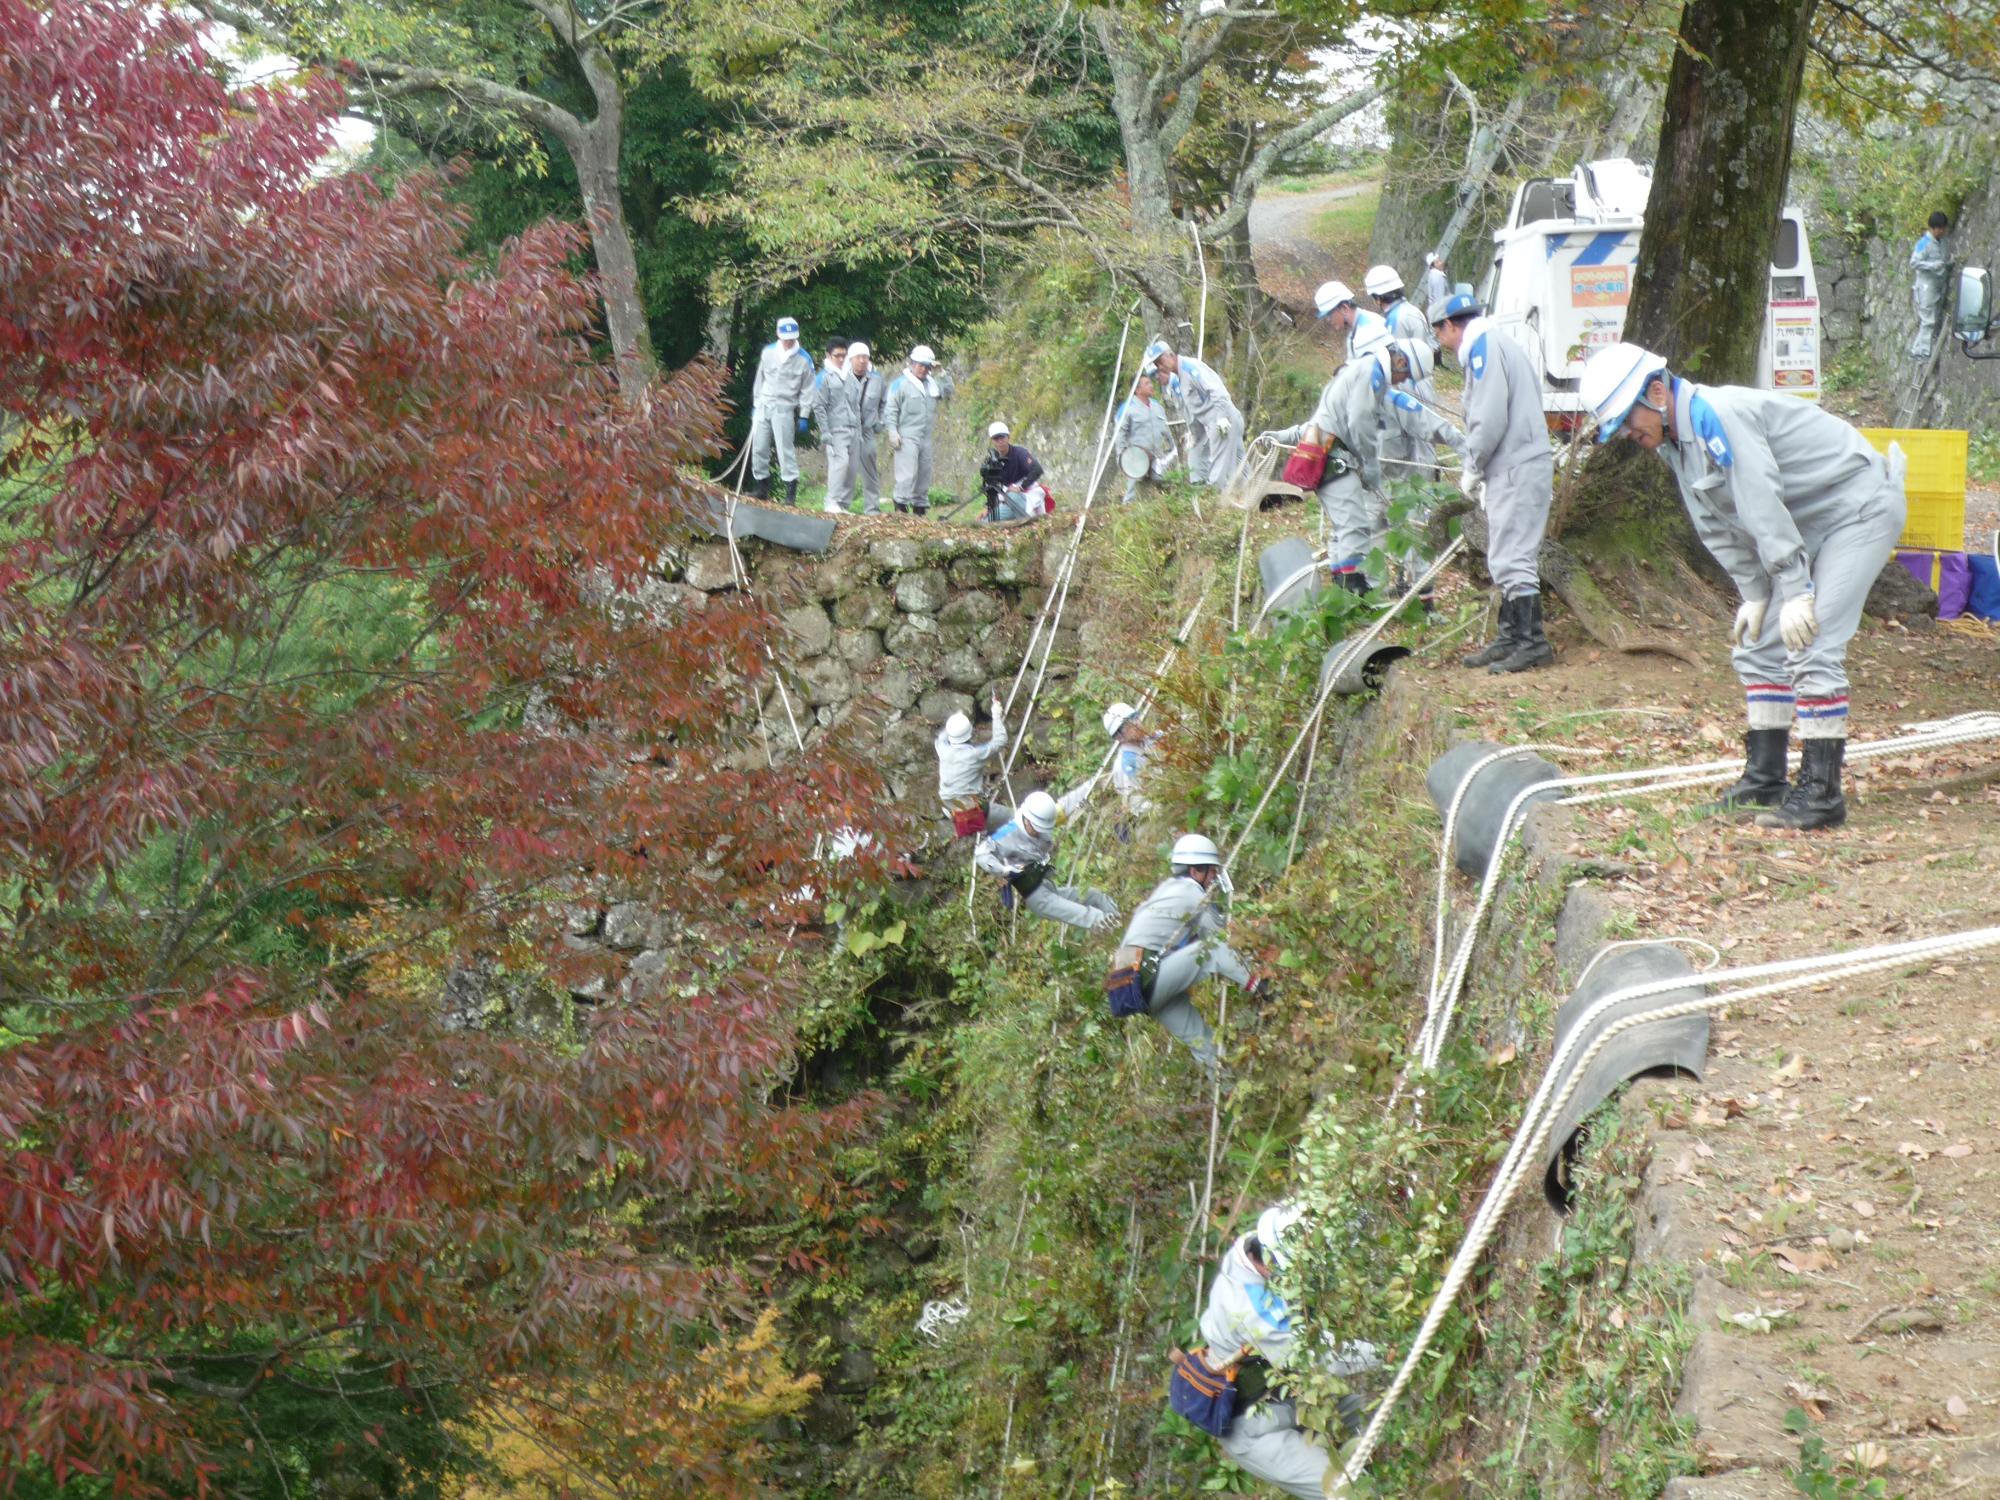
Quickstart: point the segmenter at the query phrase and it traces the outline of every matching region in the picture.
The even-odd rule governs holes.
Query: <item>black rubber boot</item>
[[[1367,577],[1358,571],[1335,574],[1335,584],[1346,591],[1360,595],[1364,595],[1369,592],[1370,586]]]
[[[1702,810],[1711,816],[1778,806],[1788,794],[1787,767],[1788,728],[1749,729],[1744,736],[1746,764],[1743,776],[1714,802],[1705,805]]]
[[[1521,629],[1520,618],[1522,612],[1518,607],[1526,600],[1503,600],[1500,605],[1498,629],[1492,641],[1485,646],[1461,658],[1461,665],[1467,668],[1486,667],[1512,654],[1522,644],[1517,632]]]
[[[1845,743],[1843,738],[1809,738],[1802,740],[1802,758],[1798,776],[1779,807],[1758,814],[1757,823],[1759,827],[1810,830],[1837,827],[1845,822],[1846,806],[1840,783]]]
[[[904,502],[898,501],[893,502],[895,513],[907,514],[910,513],[910,506]]]
[[[1537,593],[1514,602],[1520,607],[1519,624],[1520,639],[1514,652],[1493,662],[1488,669],[1491,674],[1515,673],[1554,663],[1554,653],[1545,636],[1541,595]]]
[[[797,503],[797,492],[799,481],[795,479],[785,481],[785,490],[784,503],[794,507]]]
[[[747,492],[751,498],[766,502],[770,497],[770,480],[769,476],[759,478],[754,476]]]

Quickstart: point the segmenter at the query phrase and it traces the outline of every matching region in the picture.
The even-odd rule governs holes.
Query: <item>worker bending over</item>
[[[1623,433],[1667,462],[1700,539],[1735,582],[1743,601],[1732,628],[1733,663],[1745,689],[1747,722],[1745,775],[1721,798],[1721,808],[1762,808],[1760,826],[1809,829],[1838,826],[1846,817],[1840,779],[1850,715],[1846,653],[1871,586],[1887,562],[1906,519],[1905,462],[1899,446],[1879,455],[1854,428],[1815,405],[1781,393],[1737,386],[1706,386],[1671,374],[1663,357],[1623,342],[1594,354],[1582,374],[1581,395],[1597,421],[1600,443]],[[1803,741],[1798,780],[1788,785],[1786,746],[1795,713]]]

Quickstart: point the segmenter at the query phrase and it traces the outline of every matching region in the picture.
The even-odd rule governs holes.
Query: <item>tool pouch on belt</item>
[[[1148,1007],[1146,992],[1148,988],[1141,970],[1148,951],[1135,945],[1122,945],[1115,952],[1105,978],[1105,992],[1111,1015],[1119,1019],[1147,1012]]]
[[[1282,481],[1307,491],[1316,490],[1322,482],[1328,459],[1328,449],[1324,444],[1301,441],[1289,456],[1282,472]]]
[[[1233,1421],[1237,1406],[1236,1364],[1215,1368],[1205,1360],[1205,1349],[1188,1353],[1177,1348],[1170,1352],[1169,1406],[1172,1410],[1206,1432],[1219,1437],[1225,1435]]]
[[[982,802],[974,797],[953,802],[948,806],[956,838],[974,837],[986,831],[988,826],[986,811]]]
[[[1047,864],[1035,863],[1027,866],[1019,872],[1007,877],[1007,884],[1018,898],[1025,902],[1044,882],[1048,873]]]

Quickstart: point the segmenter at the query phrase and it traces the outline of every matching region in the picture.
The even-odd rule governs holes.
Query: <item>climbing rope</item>
[[[1508,1152],[1410,1348],[1329,1494],[1343,1496],[1364,1471],[1388,1420],[1497,1227],[1518,1188],[1546,1152],[1556,1122],[1581,1085],[1596,1057],[1619,1036],[1639,1026],[1715,1012],[1745,1001],[1902,967],[1912,962],[1979,953],[2000,945],[2000,927],[1989,927],[1943,936],[1717,971],[1704,976],[1707,983],[1731,986],[1701,998],[1668,1004],[1621,1017],[1596,1034],[1571,1067],[1577,1043],[1606,1013],[1629,1002],[1689,988],[1685,975],[1619,989],[1592,1005],[1559,1045],[1513,1137]]]

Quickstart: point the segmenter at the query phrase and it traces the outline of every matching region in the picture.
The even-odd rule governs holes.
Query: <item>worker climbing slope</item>
[[[1019,900],[1035,915],[1089,932],[1116,920],[1120,910],[1109,897],[1096,890],[1054,884],[1049,878],[1057,828],[1075,814],[1095,787],[1095,776],[1058,799],[1039,789],[1023,799],[1013,818],[977,844],[974,857],[976,868],[1004,882],[1003,901]]]
[[[1326,384],[1308,421],[1261,436],[1284,446],[1324,442],[1327,459],[1317,491],[1329,532],[1328,563],[1338,586],[1363,594],[1372,586],[1366,572],[1367,557],[1386,537],[1386,502],[1380,458],[1381,418],[1376,391],[1388,388],[1381,364],[1368,357],[1344,363]]]
[[[1147,348],[1141,368],[1158,373],[1168,391],[1185,409],[1189,426],[1189,478],[1192,483],[1220,488],[1230,481],[1243,459],[1243,418],[1218,373],[1194,356],[1176,354],[1165,341],[1155,341]]]
[[[1222,903],[1230,891],[1217,846],[1203,835],[1187,834],[1177,840],[1170,855],[1170,877],[1160,883],[1133,913],[1113,963],[1113,975],[1136,969],[1138,986],[1149,1013],[1188,1049],[1198,1064],[1212,1073],[1220,1067],[1213,1032],[1187,995],[1201,979],[1217,974],[1244,988],[1251,998],[1260,998],[1268,991],[1268,981],[1253,981],[1245,963],[1220,939],[1228,920]]]
[[[1302,1373],[1308,1361],[1335,1377],[1347,1378],[1380,1368],[1379,1352],[1367,1342],[1328,1343],[1316,1359],[1301,1346],[1289,1307],[1270,1281],[1291,1263],[1291,1241],[1302,1233],[1302,1211],[1281,1203],[1262,1211],[1253,1230],[1235,1241],[1221,1258],[1199,1323],[1206,1350],[1197,1352],[1209,1370],[1234,1370],[1235,1412],[1218,1436],[1223,1451],[1250,1475],[1300,1500],[1320,1500],[1332,1462],[1326,1445],[1299,1428],[1296,1403],[1283,1393],[1286,1373]],[[1359,1430],[1365,1402],[1351,1393],[1338,1401],[1339,1421],[1349,1434]]]
[[[1484,315],[1475,297],[1457,293],[1438,309],[1433,324],[1440,346],[1454,353],[1464,374],[1465,463],[1460,482],[1465,495],[1479,500],[1488,521],[1487,566],[1501,595],[1500,630],[1492,642],[1462,659],[1464,667],[1486,667],[1493,673],[1513,673],[1548,664],[1555,658],[1544,632],[1538,557],[1553,497],[1553,467],[1541,397],[1541,374],[1529,352]]]
[[[992,733],[987,742],[973,743],[971,718],[959,711],[951,714],[933,742],[939,763],[938,794],[957,837],[970,837],[986,831],[985,767],[988,760],[1006,747],[1007,737],[1000,700],[996,696],[990,705]]]
[[[1115,702],[1104,711],[1101,721],[1114,746],[1110,767],[1112,785],[1126,811],[1135,816],[1142,816],[1153,810],[1153,804],[1140,789],[1147,758],[1152,742],[1140,720],[1139,710],[1129,703]]]
[[[1735,581],[1743,601],[1731,630],[1733,664],[1745,689],[1747,722],[1745,775],[1722,797],[1722,808],[1762,808],[1760,826],[1809,829],[1838,826],[1846,816],[1840,781],[1850,713],[1846,653],[1872,584],[1887,562],[1905,522],[1904,461],[1899,447],[1879,455],[1855,429],[1815,404],[1776,392],[1737,386],[1705,386],[1671,374],[1663,357],[1623,342],[1592,355],[1581,380],[1581,397],[1596,419],[1599,443],[1623,434],[1668,463],[1701,541]],[[1787,740],[1796,713],[1803,743],[1797,782],[1787,785]]]

